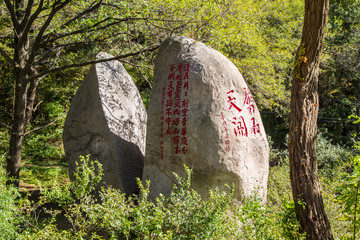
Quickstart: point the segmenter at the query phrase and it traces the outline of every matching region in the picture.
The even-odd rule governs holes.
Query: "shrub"
[[[73,182],[65,184],[54,184],[51,189],[42,189],[43,197],[31,214],[34,219],[27,219],[27,225],[19,234],[18,239],[143,239],[289,239],[287,238],[302,239],[291,203],[285,195],[278,194],[267,204],[255,194],[248,198],[244,198],[241,204],[233,200],[234,187],[230,187],[228,192],[221,192],[217,189],[210,191],[210,197],[205,200],[191,187],[191,170],[185,166],[186,177],[182,178],[175,174],[177,181],[168,197],[161,195],[154,201],[148,200],[150,182],[143,183],[139,180],[140,195],[127,197],[118,190],[110,188],[103,188],[94,195],[94,191],[102,176],[102,169],[98,161],[90,161],[89,156],[81,157]],[[272,183],[277,181],[272,173]],[[288,165],[277,167],[283,170]],[[270,193],[274,191],[270,187]],[[286,172],[277,171],[282,174]],[[272,186],[282,183],[278,182]],[[286,186],[286,195],[288,190]]]
[[[319,172],[325,175],[331,179],[335,178],[339,171],[339,168],[348,160],[350,155],[348,150],[338,145],[333,144],[331,141],[324,137],[324,135],[320,132],[317,137],[317,156]]]
[[[4,167],[3,166],[4,157],[2,157],[0,161],[0,239],[16,239],[18,235],[19,225],[21,218],[20,213],[16,206],[16,199],[20,196],[16,188],[12,186],[7,186],[6,183],[7,179]]]
[[[270,168],[268,181],[267,214],[268,216],[273,218],[273,222],[268,224],[273,228],[274,228],[273,232],[274,239],[305,239],[305,235],[301,233],[300,225],[296,217],[294,203],[292,199],[291,187],[290,178],[290,169],[288,164],[283,164],[283,165]]]
[[[360,237],[360,217],[359,219],[360,211],[360,155],[358,154],[350,158],[350,162],[352,170],[344,173],[340,184],[337,189],[338,194],[336,199],[342,206],[342,211],[344,214],[344,220],[351,222],[350,229],[351,234],[347,233],[344,237],[347,239],[356,239]],[[360,143],[355,144],[356,150],[360,150]]]

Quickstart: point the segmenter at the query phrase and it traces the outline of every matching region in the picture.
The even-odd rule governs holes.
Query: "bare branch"
[[[95,39],[97,40],[89,41],[70,42],[68,43],[60,44],[53,46],[52,46],[45,52],[35,57],[34,64],[32,65],[36,66],[43,62],[47,58],[48,58],[50,54],[56,52],[57,55],[59,51],[59,49],[65,49],[63,48],[79,45],[86,45],[91,44],[104,42],[106,40],[102,39]]]
[[[30,68],[30,67],[34,60],[41,43],[45,30],[47,29],[56,13],[61,9],[65,7],[70,1],[71,0],[64,0],[66,1],[59,0],[54,3],[51,11],[48,17],[45,22],[42,26],[40,30],[35,39],[34,43],[32,47],[31,53],[27,62],[25,68]]]
[[[184,22],[181,20],[166,19],[156,18],[152,18],[136,17],[129,17],[121,19],[115,18],[113,19],[118,21],[131,20],[138,20],[151,21],[168,22]]]
[[[11,19],[16,30],[19,26],[19,24],[17,20],[15,10],[14,12],[14,7],[9,0],[4,0],[11,17]]]
[[[45,44],[53,42],[62,38],[63,38],[74,35],[79,34],[86,32],[93,32],[102,30],[114,25],[118,24],[122,22],[138,20],[147,21],[156,21],[177,22],[182,22],[178,20],[147,18],[136,17],[116,18],[110,18],[108,17],[91,26],[87,28],[80,29],[73,32],[62,34],[53,34],[55,33],[49,34],[44,36],[44,39],[51,37],[50,35],[54,36],[55,37],[49,39],[42,44],[43,47]],[[104,26],[98,28],[96,27],[109,20],[116,20]],[[159,28],[161,27],[157,26],[155,26]]]
[[[28,34],[33,23],[39,15],[43,9],[43,6],[44,0],[41,0],[38,7],[35,12],[31,15],[29,20],[27,22],[26,20],[28,16],[23,18],[23,23],[22,21],[21,25],[25,24],[24,34],[22,36],[20,40],[20,42],[25,40],[28,36]],[[30,10],[30,11],[29,15],[31,13],[31,8],[33,7],[28,5],[27,10]],[[33,1],[29,1],[29,3],[31,2]]]
[[[153,68],[146,66],[141,66],[135,63],[133,63],[124,59],[119,59],[120,62],[130,65],[136,67],[142,68],[146,68],[152,70],[153,70]]]
[[[152,85],[148,79],[146,78],[141,69],[139,66],[136,66],[136,67],[140,73],[142,77],[147,83],[149,85],[150,89],[152,89]]]
[[[1,125],[6,128],[9,129],[11,129],[11,126],[8,125],[0,122],[0,126]]]
[[[50,54],[54,52],[52,51],[55,51],[55,48],[52,48],[45,51],[45,52],[35,57],[33,66],[38,66],[39,64],[40,63],[44,61],[47,57],[49,57]]]
[[[91,28],[95,28],[99,25],[113,18],[109,18],[102,19],[104,20],[98,22],[90,27],[77,30],[73,32],[62,34],[56,34],[52,33],[50,34],[44,35],[44,39],[48,39],[48,40],[44,40],[42,44],[41,43],[41,47],[45,45],[46,44],[53,42],[62,38],[78,34],[84,33],[85,31],[88,32],[92,32],[100,30],[98,29],[93,29]],[[113,25],[117,23],[111,23],[102,28],[103,29]],[[52,36],[56,36],[54,37],[49,39],[48,38]]]
[[[102,0],[98,1],[100,2],[94,1],[91,5],[91,6],[82,12],[80,13],[76,16],[68,21],[64,24],[63,25],[62,27],[67,26],[68,26],[73,22],[77,20],[82,18],[84,16],[94,11],[100,7],[102,3]]]
[[[13,114],[5,110],[1,109],[0,110],[1,111],[5,113],[11,117],[13,120],[14,115],[13,117]]]
[[[13,59],[9,56],[5,50],[0,47],[0,53],[6,60],[12,64],[14,64],[14,63]]]
[[[42,99],[41,101],[39,101],[33,109],[33,112],[35,112],[39,106],[43,101]]]
[[[66,112],[65,112],[60,116],[56,118],[56,119],[49,123],[43,126],[38,127],[34,129],[27,131],[24,135],[25,137],[26,135],[39,130],[43,129],[52,125],[58,121],[63,117],[65,116]]]
[[[35,12],[31,15],[29,20],[26,25],[26,29],[28,32],[31,27],[33,23],[39,15],[44,9],[43,8],[44,0],[40,0],[39,4]]]
[[[120,59],[129,57],[137,55],[145,52],[149,52],[154,51],[159,48],[159,45],[155,45],[155,46],[151,48],[147,48],[136,52],[126,54],[117,56],[112,58],[103,59],[99,60],[91,61],[80,63],[68,65],[63,66],[55,68],[47,69],[44,71],[37,74],[33,75],[28,78],[28,81],[38,78],[53,72],[59,71],[70,68],[80,67],[88,65],[93,64],[110,61],[114,60],[118,60]]]
[[[50,68],[54,68],[59,59],[61,52],[63,48],[62,47],[58,48],[58,49],[54,58],[53,62],[50,67]]]
[[[164,19],[166,20],[156,19],[146,19],[145,21],[149,23],[151,25],[159,29],[161,29],[167,31],[167,32],[171,31],[171,34],[178,29],[182,28],[187,25],[191,23],[195,23],[191,21],[184,23],[177,27],[173,29],[166,28],[158,25],[153,22],[153,20],[158,21],[175,22],[181,22],[183,21],[173,20],[168,20]]]
[[[21,26],[22,28],[24,23],[25,25],[25,19],[28,19],[29,15],[30,17],[31,12],[34,2],[33,0],[28,0],[28,2],[25,13],[24,17],[21,23]]]

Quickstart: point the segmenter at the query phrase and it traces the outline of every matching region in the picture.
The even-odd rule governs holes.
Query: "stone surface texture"
[[[139,93],[135,83],[119,61],[109,61],[92,65],[84,81],[81,85],[72,101],[65,123],[63,135],[63,141],[67,159],[69,164],[69,172],[71,177],[76,169],[75,162],[79,160],[79,155],[84,155],[91,154],[91,159],[98,159],[103,166],[104,172],[103,182],[115,188],[119,189],[129,195],[137,192],[136,176],[141,178],[143,169],[144,159],[147,115]],[[106,53],[99,53],[95,58],[98,60],[114,57]]]
[[[241,74],[234,64],[222,54],[200,42],[184,37],[173,37],[165,40],[160,47],[158,54],[155,60],[154,79],[154,86],[149,105],[148,114],[146,152],[143,176],[143,181],[150,180],[150,198],[153,199],[161,193],[168,196],[175,182],[174,172],[183,177],[185,176],[184,164],[193,169],[192,182],[192,187],[205,197],[209,195],[209,189],[219,188],[226,191],[224,184],[235,185],[235,198],[240,200],[244,195],[249,196],[256,191],[261,198],[266,199],[267,188],[269,148],[259,111]]]

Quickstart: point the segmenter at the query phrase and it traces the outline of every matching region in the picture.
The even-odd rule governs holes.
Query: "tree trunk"
[[[11,178],[8,182],[8,184],[13,184],[18,187],[19,185],[19,176],[20,166],[21,160],[22,146],[25,130],[26,101],[27,95],[27,84],[22,82],[23,79],[18,79],[16,84],[15,97],[14,118],[12,126],[9,147],[9,151],[7,157],[7,175]]]
[[[27,97],[28,83],[27,79],[28,75],[24,69],[28,55],[27,49],[28,45],[28,41],[26,41],[24,46],[17,48],[14,55],[15,69],[15,103],[13,111],[14,115],[10,137],[9,150],[7,157],[7,174],[11,179],[6,183],[13,184],[18,187],[19,185],[19,175],[21,159],[22,148],[23,140],[26,129],[26,120]]]
[[[25,121],[25,126],[24,124],[25,132],[30,122],[30,120],[34,111],[35,111],[34,108],[35,99],[38,85],[41,79],[35,79],[30,82],[29,87],[27,94],[28,98],[27,99],[27,103]]]
[[[17,23],[14,29],[14,42],[15,46],[14,51],[14,69],[15,91],[15,102],[13,112],[14,117],[11,130],[9,148],[7,158],[7,175],[11,178],[6,184],[13,184],[18,187],[19,185],[19,174],[21,161],[22,147],[25,130],[25,124],[27,101],[27,91],[29,67],[25,67],[29,57],[29,43],[28,34],[25,30],[25,24],[19,24],[23,21],[25,2],[24,0],[18,0],[14,2]]]
[[[318,93],[318,80],[320,59],[322,50],[322,43],[326,25],[329,7],[329,0],[305,0],[305,9],[304,22],[301,43],[296,56],[293,74],[291,94],[291,109],[289,139],[289,148],[290,174],[293,198],[295,203],[295,208],[296,214],[302,228],[306,233],[307,239],[333,239],[329,223],[324,208],[318,175],[316,153],[317,121],[319,104]]]

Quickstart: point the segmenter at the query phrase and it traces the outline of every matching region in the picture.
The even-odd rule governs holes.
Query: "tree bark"
[[[14,113],[15,113],[11,131],[11,134],[9,146],[9,151],[7,157],[7,174],[11,179],[6,183],[13,184],[19,188],[19,176],[20,166],[21,160],[22,146],[25,130],[25,121],[27,90],[27,84],[23,84],[20,79],[16,85],[15,96],[15,106]]]
[[[30,80],[29,88],[27,94],[27,103],[25,121],[25,126],[24,124],[25,132],[30,122],[30,120],[34,111],[35,111],[34,108],[35,99],[38,85],[41,79],[39,78],[31,81]]]
[[[18,0],[14,2],[14,8],[15,12],[13,13],[14,17],[14,42],[15,46],[14,51],[14,69],[15,91],[14,117],[11,130],[10,136],[9,151],[7,157],[7,175],[11,178],[6,184],[13,184],[18,187],[19,185],[19,175],[22,150],[22,145],[25,132],[25,123],[27,102],[28,76],[27,63],[29,56],[29,42],[28,33],[25,29],[25,24],[23,24],[25,13],[24,9],[25,5],[25,0]],[[13,7],[8,3],[10,8]]]
[[[304,22],[301,43],[296,56],[293,74],[291,93],[291,110],[290,119],[289,142],[290,177],[296,214],[302,228],[306,233],[307,239],[333,239],[329,222],[326,215],[322,198],[317,166],[316,151],[317,121],[319,105],[318,92],[318,80],[320,59],[322,50],[322,43],[325,31],[329,7],[329,0],[305,0],[305,9]]]

